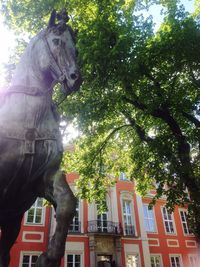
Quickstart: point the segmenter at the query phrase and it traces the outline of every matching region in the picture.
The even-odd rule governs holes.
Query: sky
[[[0,62],[6,62],[8,59],[10,51],[14,46],[15,38],[14,33],[10,30],[7,29],[3,23],[3,19],[1,15],[0,16],[0,35],[3,41],[1,41],[0,48]]]

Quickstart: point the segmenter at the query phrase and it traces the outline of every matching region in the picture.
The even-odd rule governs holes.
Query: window
[[[159,255],[151,255],[151,267],[161,267],[161,259]]]
[[[44,213],[43,200],[42,198],[38,198],[29,210],[27,211],[26,216],[26,223],[35,224],[42,224],[43,222]]]
[[[189,257],[189,261],[190,265],[188,266],[193,267],[197,267],[197,256],[195,255],[190,255]]]
[[[108,227],[107,223],[108,225],[107,220],[107,213],[101,213],[103,214],[98,214],[97,217],[97,223],[98,231],[103,232],[107,232],[107,225]]]
[[[22,267],[34,267],[36,266],[36,262],[39,256],[40,255],[28,254],[24,254],[22,257]]]
[[[123,180],[121,181],[125,180],[123,181],[128,181],[128,179],[125,173],[124,172],[120,172],[119,180]]]
[[[69,228],[69,232],[79,232],[81,231],[80,226],[79,214],[80,208],[80,203],[81,202],[77,201],[76,206],[76,212],[72,222]]]
[[[192,233],[188,226],[187,219],[187,212],[182,210],[181,209],[180,214],[181,220],[183,228],[184,234],[188,234],[186,235],[191,234],[192,234]]]
[[[127,255],[126,260],[126,267],[139,267],[139,262],[138,255]]]
[[[99,232],[107,232],[108,230],[108,225],[107,216],[107,212],[103,212],[105,213],[97,214],[97,228]],[[98,211],[98,207],[97,205],[97,209]]]
[[[67,267],[81,267],[81,255],[77,254],[68,254],[67,257]]]
[[[143,205],[144,217],[144,222],[146,231],[151,232],[155,232],[156,230],[154,216],[153,209],[150,209],[148,205]]]
[[[180,257],[178,256],[170,256],[170,261],[171,267],[181,267]]]
[[[173,221],[173,217],[171,213],[169,213],[167,209],[165,208],[167,207],[163,207],[162,210],[163,214],[163,218],[166,232],[169,233],[175,233],[174,225]]]
[[[125,234],[128,235],[134,235],[135,233],[133,224],[132,219],[131,205],[131,201],[129,200],[123,200],[123,216],[124,222]]]

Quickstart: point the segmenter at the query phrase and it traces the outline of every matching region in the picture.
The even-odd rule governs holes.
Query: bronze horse
[[[69,19],[66,12],[57,13],[53,11],[50,18],[48,27],[42,31],[35,37],[31,41],[24,53],[17,67],[9,88],[1,93],[0,102],[0,225],[1,229],[0,250],[0,267],[8,267],[10,259],[9,252],[18,235],[24,212],[29,209],[35,201],[37,197],[43,197],[52,203],[55,209],[56,213],[57,226],[53,237],[49,243],[47,251],[40,256],[37,262],[36,266],[41,267],[60,267],[61,258],[64,254],[65,242],[69,225],[75,213],[76,200],[66,181],[65,176],[59,169],[62,155],[62,144],[57,113],[53,104],[52,99],[53,88],[56,83],[61,83],[63,89],[67,95],[74,91],[78,90],[81,84],[81,79],[80,72],[76,63],[76,52],[73,32],[69,25],[66,24]]]

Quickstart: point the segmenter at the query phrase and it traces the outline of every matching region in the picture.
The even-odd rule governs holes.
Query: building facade
[[[107,195],[107,200],[108,211],[102,214],[98,214],[98,207],[95,203],[89,204],[81,200],[77,203],[76,214],[70,227],[69,234],[66,243],[65,255],[62,261],[62,267],[196,267],[200,266],[198,251],[198,243],[188,227],[186,215],[188,209],[181,207],[176,207],[173,213],[169,213],[165,206],[165,199],[160,199],[155,206],[150,210],[148,206],[155,192],[150,192],[144,199],[137,195],[134,189],[134,183],[127,180],[125,175],[121,174],[119,179],[114,187],[110,188]],[[11,260],[10,267],[34,267],[38,257],[47,247],[48,241],[52,236],[56,225],[54,212],[51,207],[44,207],[41,199],[37,199],[31,209],[27,211],[24,217],[21,230],[17,240],[11,251]],[[66,178],[73,191],[75,186],[75,181],[79,176],[75,174],[69,174]]]

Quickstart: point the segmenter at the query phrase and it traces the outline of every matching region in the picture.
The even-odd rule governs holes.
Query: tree
[[[142,7],[142,2],[115,0],[79,0],[77,1],[68,1],[68,8],[73,17],[73,24],[79,31],[77,43],[84,81],[80,92],[71,96],[60,108],[63,115],[77,124],[82,134],[74,154],[66,154],[64,158],[64,165],[66,169],[70,167],[79,172],[81,178],[79,182],[82,192],[82,197],[99,202],[103,202],[107,186],[115,182],[115,177],[121,171],[125,172],[137,182],[137,190],[144,195],[153,183],[157,183],[157,194],[154,201],[162,195],[166,194],[168,207],[172,210],[175,204],[181,205],[187,204],[189,208],[189,219],[195,234],[200,238],[200,105],[200,74],[199,70],[200,54],[200,27],[198,13],[198,8],[195,15],[190,15],[175,1],[160,1],[164,7],[164,21],[157,32],[153,32],[153,24],[152,17],[145,18],[137,13]],[[43,18],[54,7],[61,7],[65,1],[50,1],[42,5],[27,1],[10,1],[3,2],[2,8],[6,16],[8,25],[16,27],[20,19],[20,29],[34,30],[41,26],[37,13]],[[187,188],[190,194],[188,199]],[[153,1],[146,2],[151,5]],[[34,21],[28,21],[33,17]]]

